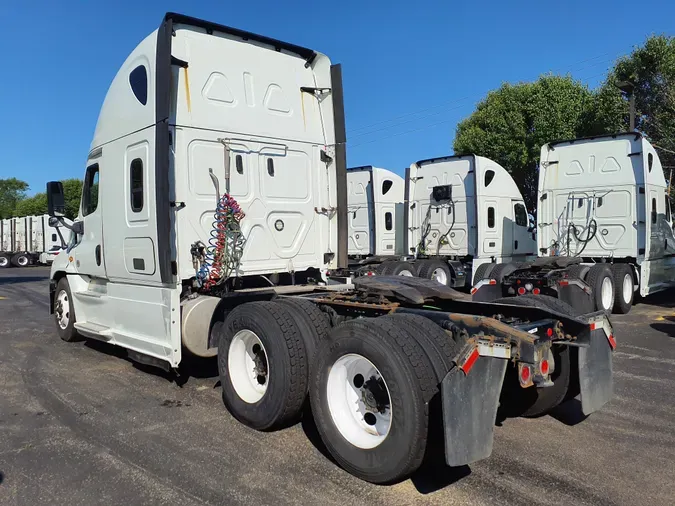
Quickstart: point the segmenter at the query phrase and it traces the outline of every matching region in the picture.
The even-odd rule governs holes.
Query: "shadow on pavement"
[[[85,346],[104,354],[126,360],[139,370],[145,373],[151,374],[165,379],[170,382],[174,382],[180,387],[184,386],[191,378],[205,379],[214,378],[214,383],[218,381],[218,368],[216,358],[202,358],[191,355],[185,350],[183,350],[183,357],[177,371],[174,370],[166,371],[158,367],[137,362],[130,358],[125,348],[93,339],[85,339]]]
[[[583,413],[580,400],[575,398],[568,401],[554,408],[549,414],[554,418],[564,424],[569,426],[573,426],[578,424],[585,420],[588,416]]]
[[[0,277],[0,286],[8,284],[13,284],[33,282],[40,281],[46,281],[48,277],[42,276],[26,276],[22,277],[18,276],[14,276],[12,277]]]
[[[650,327],[657,331],[664,333],[670,337],[675,337],[675,317],[671,316],[665,316],[662,321],[650,324]]]
[[[675,308],[675,289],[669,289],[664,291],[653,294],[646,297],[637,297],[634,305],[646,305],[657,306],[667,308]]]

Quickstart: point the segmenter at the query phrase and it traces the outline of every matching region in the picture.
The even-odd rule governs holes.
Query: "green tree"
[[[25,182],[15,178],[11,178],[7,179],[0,179],[0,219],[4,219],[12,217],[17,203],[25,197],[26,192],[29,188],[29,185]]]
[[[458,125],[453,147],[457,154],[473,153],[493,159],[508,170],[522,191],[527,207],[532,210],[536,208],[537,170],[541,146],[550,141],[613,132],[622,125],[624,105],[619,91],[603,90],[602,94],[591,91],[585,85],[569,76],[546,75],[531,83],[504,84],[479,103],[475,112]]]
[[[78,179],[67,179],[62,181],[63,186],[66,211],[66,215],[69,219],[73,219],[78,215],[82,190],[82,180]]]
[[[643,45],[633,50],[631,54],[619,59],[609,74],[602,89],[607,93],[617,93],[616,84],[622,81],[633,82],[636,106],[636,129],[646,135],[657,147],[667,178],[671,170],[675,168],[675,37],[662,35],[650,36]],[[628,129],[628,109],[624,103],[623,128]],[[626,102],[628,97],[624,96]]]
[[[47,213],[47,200],[46,193],[42,192],[30,197],[25,198],[17,202],[14,213],[14,216],[20,217],[24,216],[41,215]]]

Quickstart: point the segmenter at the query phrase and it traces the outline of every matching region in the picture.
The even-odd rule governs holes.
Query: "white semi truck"
[[[474,288],[474,299],[491,300],[509,295],[522,295],[534,292],[559,297],[583,311],[594,309],[626,313],[631,309],[635,293],[644,296],[675,285],[675,242],[667,183],[657,152],[641,134],[633,132],[605,136],[548,143],[542,146],[538,193],[538,260],[529,263],[504,265],[501,269],[485,272]]]
[[[535,306],[475,303],[434,281],[402,276],[360,277],[351,284],[335,284],[325,272],[348,264],[347,180],[341,68],[316,51],[236,29],[176,14],[166,14],[160,26],[133,50],[112,82],[104,102],[87,159],[80,212],[74,224],[62,224],[72,231],[68,249],[52,263],[50,288],[51,306],[58,334],[65,342],[87,337],[124,347],[132,360],[176,370],[186,354],[217,358],[224,403],[233,416],[254,429],[267,430],[296,422],[308,398],[322,440],[335,460],[353,475],[379,484],[409,477],[421,465],[428,447],[443,445],[448,465],[465,465],[490,455],[497,407],[520,406],[525,414],[542,414],[579,392],[585,414],[599,409],[611,396],[613,334],[608,318],[602,313],[575,315],[553,299],[541,298]],[[47,185],[49,213],[59,219],[64,210],[63,185],[53,181]],[[577,367],[553,359],[555,350],[566,350],[578,346]],[[442,440],[428,445],[429,426],[442,426]]]
[[[34,264],[50,265],[61,250],[63,244],[57,228],[51,225],[49,215],[41,215],[39,216],[30,216],[0,220],[0,268],[17,267],[22,267]]]

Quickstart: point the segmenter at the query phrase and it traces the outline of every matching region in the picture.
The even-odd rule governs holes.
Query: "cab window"
[[[86,216],[95,212],[98,206],[99,190],[99,168],[98,163],[87,168],[83,185],[82,202],[82,215]]]
[[[515,221],[516,225],[526,227],[528,226],[528,220],[527,213],[526,209],[524,205],[520,203],[516,203],[514,207]]]

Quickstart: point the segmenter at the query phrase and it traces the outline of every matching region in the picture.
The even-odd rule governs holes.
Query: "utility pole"
[[[629,81],[621,81],[616,83],[616,87],[623,92],[627,94],[629,100],[630,116],[630,131],[635,131],[635,107],[634,84]]]

